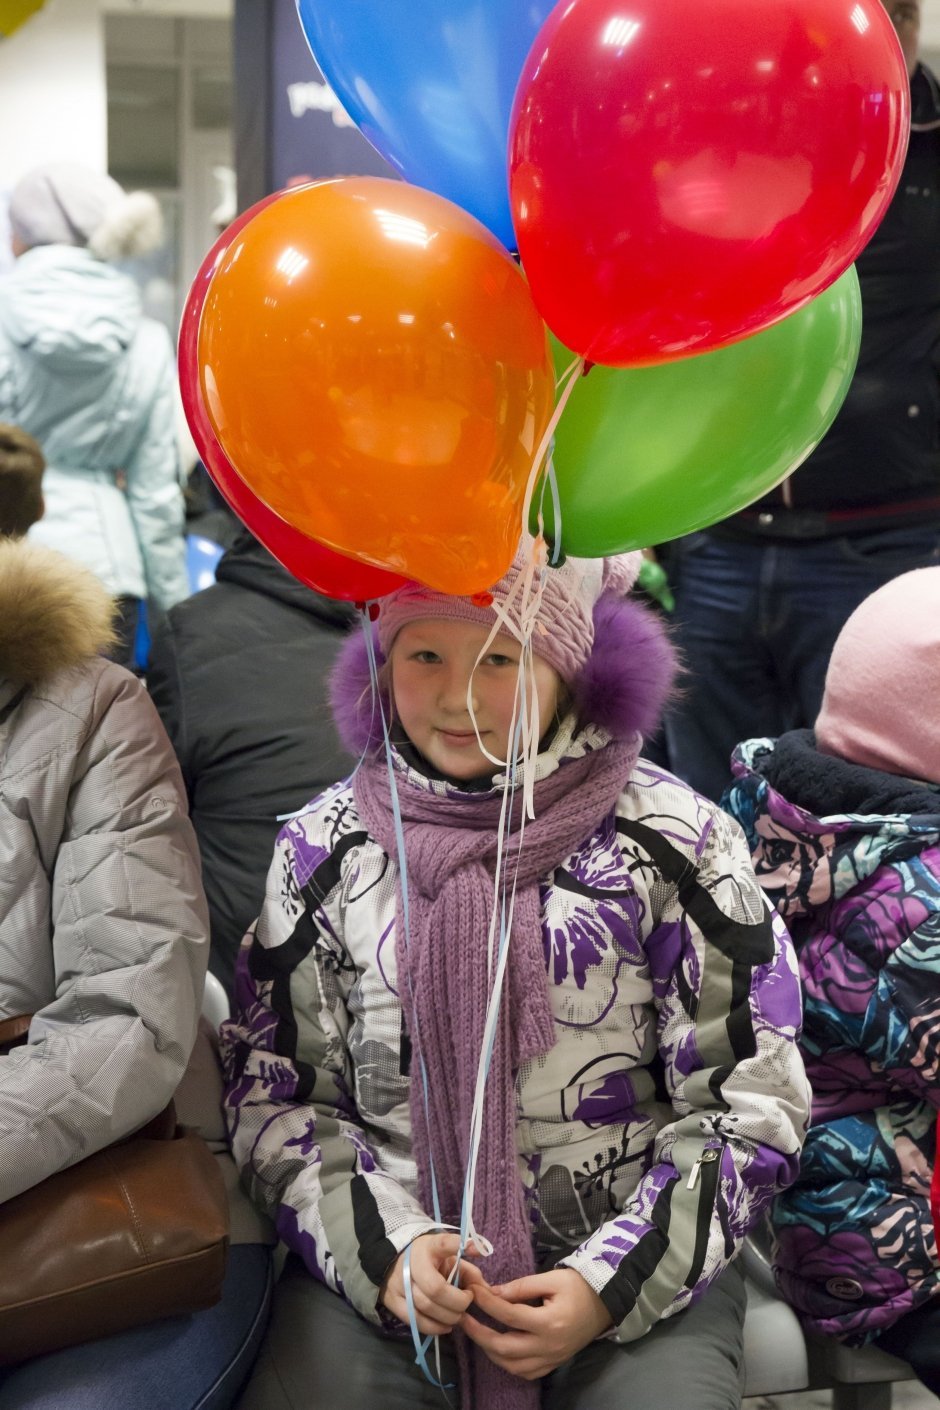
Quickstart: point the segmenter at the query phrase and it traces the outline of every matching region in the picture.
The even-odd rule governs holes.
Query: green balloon
[[[596,557],[660,543],[715,523],[756,500],[798,467],[828,431],[847,393],[857,362],[862,320],[860,291],[854,265],[823,294],[770,329],[717,351],[656,366],[624,370],[595,365],[578,380],[556,429],[553,457],[560,509],[561,549],[567,554]],[[534,498],[532,529],[540,506],[548,539],[556,541],[553,496],[544,476]],[[558,375],[570,365],[573,355],[553,338],[553,354]]]

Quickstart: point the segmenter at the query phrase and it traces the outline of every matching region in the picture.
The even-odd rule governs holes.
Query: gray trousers
[[[238,1404],[238,1410],[426,1410],[445,1410],[446,1401],[415,1365],[412,1343],[386,1338],[360,1319],[342,1300],[313,1279],[296,1258],[290,1258],[279,1282],[271,1324],[251,1381]],[[598,1340],[543,1381],[542,1410],[672,1410],[693,1404],[696,1410],[737,1410],[741,1402],[745,1290],[740,1272],[732,1265],[697,1304],[653,1328],[644,1338],[626,1345]],[[456,1381],[456,1365],[441,1340],[443,1381]],[[447,1393],[452,1407],[458,1404],[456,1389]],[[461,1410],[487,1410],[480,1405]]]

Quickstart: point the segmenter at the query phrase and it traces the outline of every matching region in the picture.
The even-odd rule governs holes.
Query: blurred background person
[[[31,170],[12,190],[9,214],[16,265],[0,286],[0,420],[13,422],[38,439],[46,459],[45,516],[31,536],[90,568],[119,602],[117,660],[130,663],[141,601],[148,598],[160,609],[168,608],[188,594],[175,420],[175,358],[166,328],[143,316],[137,286],[111,262],[140,254],[161,241],[161,217],[155,199],[143,192],[127,194],[109,177],[73,163],[54,163]]]
[[[929,1198],[936,1151],[940,1046],[940,566],[898,576],[864,601],[852,615],[835,643],[815,728],[750,741],[735,751],[735,780],[725,806],[744,828],[760,885],[787,923],[796,945],[804,999],[802,1049],[813,1092],[813,1112],[797,1180],[773,1205],[777,1283],[809,1329],[859,1345],[870,1342],[907,1361],[932,1392],[940,1396],[940,1260]]]
[[[280,826],[278,815],[294,810],[349,772],[353,762],[340,745],[327,702],[326,681],[336,653],[356,616],[351,606],[317,594],[299,582],[244,528],[216,567],[216,583],[172,609],[154,638],[147,683],[181,765],[200,849],[211,924],[210,967],[231,994],[235,960],[243,936],[261,910],[270,855]]]
[[[739,740],[812,725],[820,706],[829,656],[842,626],[864,597],[898,574],[940,561],[940,84],[919,56],[921,0],[883,0],[900,40],[911,81],[912,123],[909,146],[898,189],[879,228],[856,262],[861,287],[864,321],[859,363],[845,403],[825,439],[802,467],[758,503],[709,529],[677,541],[667,557],[676,600],[676,639],[688,670],[683,692],[665,720],[671,769],[715,801],[730,781],[730,754]]]
[[[18,427],[0,423],[0,536],[22,537],[41,519],[44,512],[42,481],[45,464],[41,449],[35,439]]]

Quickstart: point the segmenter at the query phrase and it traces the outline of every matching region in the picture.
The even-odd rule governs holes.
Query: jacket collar
[[[6,705],[21,685],[35,685],[64,669],[73,667],[98,655],[110,642],[113,601],[97,577],[59,553],[25,539],[0,539],[0,708]]]
[[[336,601],[315,592],[301,583],[285,568],[248,531],[242,531],[218,563],[215,576],[217,582],[228,582],[245,587],[296,608],[315,618],[325,627],[344,634],[355,620],[355,610],[349,603]]]
[[[797,730],[783,735],[775,741],[752,741],[748,746],[750,767],[766,779],[771,788],[810,815],[818,817],[842,814],[872,816],[940,815],[940,787],[904,778],[823,753],[817,748],[813,731]]]
[[[940,790],[858,766],[818,753],[811,731],[796,731],[777,740],[755,739],[737,747],[732,762],[735,779],[722,803],[742,826],[761,884],[788,922],[825,902],[838,899],[866,883],[880,867],[916,853],[940,839]]]

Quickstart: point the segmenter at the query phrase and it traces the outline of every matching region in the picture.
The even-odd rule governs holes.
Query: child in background
[[[29,435],[16,426],[0,423],[0,537],[19,538],[25,536],[29,529],[42,518],[44,507],[42,492],[42,478],[45,467],[45,461],[39,444]]]
[[[241,953],[236,1020],[224,1030],[229,1130],[243,1178],[290,1248],[270,1338],[242,1407],[439,1407],[442,1393],[422,1377],[408,1336],[407,1278],[420,1332],[439,1336],[444,1381],[459,1381],[462,1410],[537,1406],[676,1410],[694,1374],[698,1410],[724,1410],[739,1403],[743,1280],[728,1265],[751,1223],[795,1174],[809,1096],[796,1047],[800,1000],[792,948],[761,894],[738,829],[713,806],[639,758],[641,736],[655,727],[675,666],[658,623],[623,595],[637,575],[638,555],[543,570],[543,596],[533,640],[540,749],[534,764],[535,817],[521,831],[517,794],[502,877],[516,887],[508,965],[486,1090],[473,1217],[493,1256],[469,1249],[456,1287],[446,1281],[457,1252],[471,1113],[490,985],[487,954],[505,766],[521,650],[514,585],[522,556],[491,594],[459,599],[411,585],[383,600],[377,624],[384,706],[393,721],[393,767],[403,826],[407,889],[399,869],[393,801],[363,636],[349,640],[338,665],[333,707],[349,748],[366,756],[352,779],[331,787],[280,832],[261,917]],[[516,634],[501,631],[476,663],[497,619],[495,606],[508,613]]]
[[[929,1198],[935,1156],[940,1060],[940,567],[905,573],[866,599],[848,621],[834,647],[815,733],[803,730],[738,746],[727,807],[745,828],[760,882],[791,928],[797,946],[805,1004],[803,1050],[814,1093],[813,1116],[797,1181],[774,1205],[777,1277],[784,1294],[811,1328],[859,1345],[870,1341],[907,1360],[928,1388],[940,1394],[940,1263]]]

